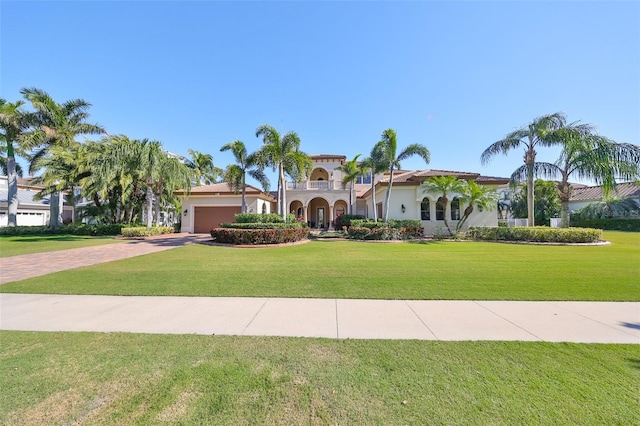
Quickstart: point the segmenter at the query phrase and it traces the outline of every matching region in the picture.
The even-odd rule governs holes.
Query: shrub
[[[302,222],[284,223],[243,223],[229,222],[227,223],[221,223],[219,228],[234,229],[281,229],[302,228],[306,228],[307,224]]]
[[[421,227],[421,221],[417,219],[389,219],[387,223],[390,227],[394,228],[415,227]]]
[[[7,236],[34,235],[59,235],[63,234],[72,235],[90,235],[95,236],[116,235],[120,234],[124,225],[120,224],[104,224],[98,225],[76,224],[69,224],[56,229],[51,229],[45,226],[28,226],[6,227],[0,228],[0,235]]]
[[[156,235],[169,234],[174,233],[174,227],[155,226],[149,230],[145,227],[132,227],[122,228],[121,233],[123,237],[135,238],[136,237],[146,237]]]
[[[335,221],[335,228],[337,229],[341,229],[345,227],[349,228],[351,226],[351,222],[354,220],[358,220],[365,219],[365,217],[361,215],[354,215],[345,214],[338,216]]]
[[[640,219],[587,219],[575,220],[572,218],[571,222],[572,226],[587,228],[593,228],[605,230],[616,230],[623,231],[640,232]]]
[[[376,222],[371,222],[372,225],[376,225],[371,227],[365,226],[360,227],[353,225],[349,228],[348,233],[349,238],[363,240],[409,240],[423,238],[423,227],[399,227],[377,226]]]
[[[219,243],[241,245],[251,245],[274,244],[289,243],[304,240],[307,236],[309,230],[305,227],[294,227],[282,229],[245,229],[217,228],[212,230],[211,233],[213,240]]]
[[[236,223],[282,223],[284,222],[281,216],[272,213],[268,214],[252,213],[239,213],[235,215]]]
[[[600,230],[581,228],[560,228],[538,227],[512,227],[508,228],[500,227],[471,227],[467,232],[467,236],[473,239],[495,241],[516,241],[539,242],[574,243],[590,243],[602,240],[602,231]]]

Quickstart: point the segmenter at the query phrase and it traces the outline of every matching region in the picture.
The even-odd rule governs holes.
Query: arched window
[[[266,214],[267,212],[267,207],[265,202],[263,205],[262,203],[262,208],[261,210],[262,214]]]
[[[429,198],[426,197],[422,199],[421,206],[421,220],[430,220],[430,202]]]
[[[441,197],[437,200],[436,205],[436,220],[444,220],[445,208],[443,204],[444,199]]]
[[[455,197],[451,202],[451,220],[460,220],[460,202],[459,198]]]

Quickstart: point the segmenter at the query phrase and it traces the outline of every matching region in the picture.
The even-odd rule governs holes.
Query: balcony
[[[343,190],[341,182],[332,180],[323,180],[315,181],[307,180],[309,181],[295,182],[286,182],[286,186],[287,190],[317,191],[324,191]]]

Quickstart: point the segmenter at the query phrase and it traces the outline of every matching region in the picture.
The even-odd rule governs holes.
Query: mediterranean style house
[[[294,214],[300,220],[307,222],[312,229],[333,229],[336,217],[350,213],[372,218],[374,214],[372,200],[375,191],[377,218],[382,216],[389,176],[385,174],[359,176],[356,182],[345,187],[342,183],[343,175],[338,168],[346,162],[345,155],[311,155],[313,167],[308,179],[298,182],[286,182],[287,211]],[[420,185],[430,176],[454,175],[462,179],[475,181],[479,184],[497,189],[508,184],[508,178],[488,177],[476,173],[438,170],[404,171],[394,171],[389,217],[397,219],[420,219],[427,236],[443,232],[445,216],[454,227],[465,208],[455,194],[450,194],[445,210],[437,203],[438,194],[425,194]],[[183,189],[175,193],[182,198],[182,232],[197,233],[206,233],[223,222],[230,222],[241,209],[241,194],[235,194],[225,183],[194,187],[188,194]],[[271,213],[276,211],[276,197],[247,184],[246,198],[247,212]],[[498,214],[495,210],[480,211],[476,208],[464,226],[497,226]]]

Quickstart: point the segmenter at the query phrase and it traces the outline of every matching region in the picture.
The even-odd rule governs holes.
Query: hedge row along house
[[[285,183],[287,194],[287,211],[314,229],[332,230],[337,217],[343,214],[355,214],[373,218],[374,214],[372,199],[375,193],[377,217],[382,217],[386,192],[389,182],[389,174],[381,173],[373,176],[366,174],[359,176],[353,184],[343,185],[343,174],[338,168],[347,162],[345,155],[310,155],[313,164],[311,174],[304,180]],[[437,195],[425,193],[420,186],[428,177],[450,175],[466,180],[472,180],[477,183],[497,190],[508,185],[508,178],[482,176],[477,173],[428,169],[419,171],[395,171],[390,202],[389,218],[402,219],[420,219],[426,236],[443,232],[445,217],[454,224],[459,220],[465,207],[455,193],[449,194],[445,209],[439,204]],[[241,212],[241,195],[231,190],[227,184],[219,183],[192,188],[189,193],[183,190],[175,191],[182,200],[181,232],[198,233],[207,233],[221,223],[233,221],[235,214]],[[267,193],[247,184],[246,191],[247,212],[272,213],[276,210],[274,194]],[[485,210],[475,209],[465,224],[465,228],[472,226],[497,226],[498,214],[496,210]]]

